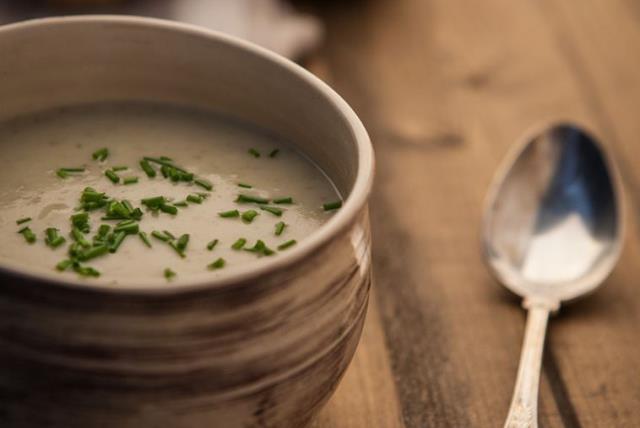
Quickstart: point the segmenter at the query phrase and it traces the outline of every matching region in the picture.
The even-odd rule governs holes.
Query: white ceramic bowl
[[[374,169],[372,148],[362,124],[345,102],[325,84],[293,63],[263,49],[228,36],[173,22],[131,17],[89,16],[45,19],[0,27],[0,121],[48,108],[102,101],[157,101],[202,108],[261,127],[293,143],[324,170],[346,198],[344,206],[328,223],[287,253],[232,271],[226,276],[206,282],[158,283],[156,287],[114,289],[52,274],[44,277],[0,261],[0,427],[99,427],[224,427],[298,427],[307,423],[331,394],[353,355],[364,320],[370,283],[370,238],[367,205]]]

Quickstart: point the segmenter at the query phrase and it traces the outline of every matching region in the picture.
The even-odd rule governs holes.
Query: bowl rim
[[[357,170],[355,182],[341,209],[332,218],[290,250],[273,258],[264,258],[248,264],[229,269],[224,275],[207,279],[198,278],[163,282],[158,278],[158,285],[114,287],[103,283],[93,283],[85,279],[57,277],[53,274],[34,272],[0,264],[0,277],[8,274],[32,281],[65,288],[111,294],[138,295],[153,295],[180,294],[205,290],[219,290],[250,281],[269,273],[281,271],[300,262],[327,244],[351,224],[366,205],[373,183],[375,164],[373,148],[367,132],[357,115],[344,99],[327,84],[304,68],[274,52],[243,39],[195,25],[155,18],[124,15],[75,15],[32,19],[0,26],[0,37],[15,31],[27,31],[33,28],[74,24],[124,24],[186,34],[226,44],[276,64],[305,82],[319,93],[346,121],[350,129],[357,153]]]

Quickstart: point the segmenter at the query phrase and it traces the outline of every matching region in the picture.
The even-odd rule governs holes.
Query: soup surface
[[[0,217],[0,264],[38,272],[53,272],[65,278],[80,278],[121,287],[221,276],[233,268],[286,252],[328,220],[339,206],[340,197],[331,182],[317,167],[289,146],[257,130],[204,112],[153,104],[106,104],[59,109],[16,119],[0,124],[0,152],[4,161],[0,173],[0,202],[3,208]]]

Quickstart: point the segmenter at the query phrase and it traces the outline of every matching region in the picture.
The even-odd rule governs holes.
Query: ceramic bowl
[[[230,272],[225,276],[205,282],[170,284],[160,280],[157,287],[115,289],[86,282],[75,283],[57,274],[39,275],[0,261],[0,427],[232,428],[305,426],[332,393],[351,359],[359,339],[365,315],[370,284],[370,236],[367,205],[373,174],[373,153],[366,131],[349,106],[324,83],[293,63],[249,43],[195,27],[164,21],[134,17],[86,16],[38,20],[0,27],[0,120],[53,107],[108,101],[155,101],[202,108],[246,122],[272,132],[292,143],[322,168],[346,198],[343,208],[325,225],[287,253]]]

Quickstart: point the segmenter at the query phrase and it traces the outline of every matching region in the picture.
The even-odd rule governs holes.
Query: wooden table
[[[378,175],[371,205],[374,239],[375,288],[364,335],[354,361],[337,392],[313,428],[502,427],[509,404],[516,373],[525,320],[517,300],[498,287],[481,262],[479,247],[479,222],[483,197],[494,171],[511,144],[531,125],[550,119],[570,119],[585,124],[602,137],[617,159],[626,189],[627,239],[622,260],[609,280],[595,295],[566,307],[550,322],[540,394],[540,424],[544,427],[640,427],[640,231],[637,222],[640,209],[640,3],[632,1],[468,0],[373,0],[306,3],[302,6],[319,13],[327,25],[327,46],[307,63],[310,69],[332,84],[352,105],[366,124],[377,151]]]

